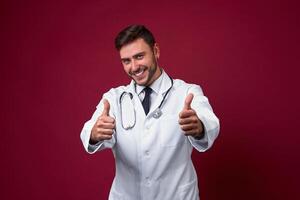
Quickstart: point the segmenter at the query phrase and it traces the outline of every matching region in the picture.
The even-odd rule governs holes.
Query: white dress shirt
[[[154,102],[154,101],[158,95],[160,90],[162,81],[165,77],[166,73],[161,73],[161,74],[157,80],[156,80],[149,86],[152,90],[152,92],[150,96],[150,102]],[[138,95],[141,101],[142,102],[145,96],[145,92],[144,90],[145,86],[141,86],[136,84],[136,92]],[[150,107],[151,109],[151,105],[150,103]]]

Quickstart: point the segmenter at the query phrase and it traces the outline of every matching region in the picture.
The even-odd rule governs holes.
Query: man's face
[[[152,84],[159,76],[161,72],[157,64],[157,60],[159,56],[159,49],[157,44],[154,45],[153,50],[151,48],[142,38],[140,38],[130,43],[125,45],[120,49],[120,53],[121,61],[123,65],[125,72],[139,85],[144,86],[148,86]]]

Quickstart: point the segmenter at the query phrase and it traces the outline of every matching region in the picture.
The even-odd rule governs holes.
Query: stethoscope
[[[135,125],[136,121],[136,114],[133,98],[133,94],[129,92],[124,91],[121,95],[119,99],[120,107],[121,121],[122,127],[126,130],[132,129]],[[172,88],[173,86],[173,79],[170,77],[169,77],[171,81],[171,85],[166,92],[163,97],[159,105],[152,114],[152,117],[156,119],[160,118],[160,117],[162,114],[161,108],[168,94]]]

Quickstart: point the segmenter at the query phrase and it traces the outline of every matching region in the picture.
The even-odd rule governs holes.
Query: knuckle
[[[111,139],[113,137],[111,135],[107,135],[106,137],[107,139]]]
[[[101,120],[98,120],[97,124],[99,127],[103,126],[103,119],[99,119]]]
[[[182,120],[181,123],[181,125],[187,125],[188,123],[188,121],[186,120]]]
[[[103,115],[99,116],[98,121],[99,121],[103,120],[103,116],[101,116]]]
[[[113,122],[114,123],[110,123],[110,127],[113,129],[115,127],[115,123]]]
[[[98,134],[94,135],[91,137],[93,140],[99,141],[100,139]]]
[[[186,115],[187,111],[184,110],[180,112],[179,115],[182,117]]]
[[[98,141],[106,139],[102,136],[99,136],[98,139]]]

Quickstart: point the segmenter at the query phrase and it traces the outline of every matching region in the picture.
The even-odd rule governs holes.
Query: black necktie
[[[148,114],[150,107],[150,95],[152,91],[153,90],[149,87],[145,87],[144,89],[145,93],[145,96],[142,102],[143,107],[146,115]]]

